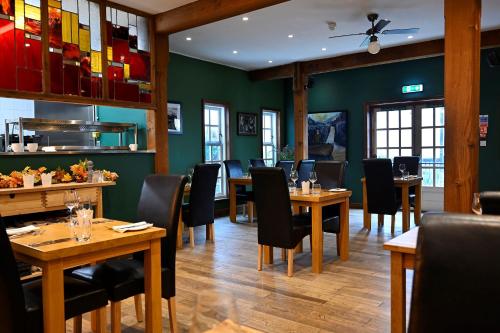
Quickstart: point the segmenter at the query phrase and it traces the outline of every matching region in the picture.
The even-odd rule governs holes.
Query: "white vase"
[[[47,187],[52,185],[52,174],[50,173],[42,173],[41,176],[42,186]]]
[[[26,188],[33,188],[34,186],[35,177],[34,175],[24,174],[23,177],[23,186]]]

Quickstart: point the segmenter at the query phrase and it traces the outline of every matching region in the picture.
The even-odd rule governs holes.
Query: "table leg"
[[[408,184],[404,184],[402,187],[402,210],[403,232],[405,232],[409,230],[410,224],[409,219],[410,221],[410,217],[409,196],[409,188]]]
[[[144,272],[146,319],[146,332],[151,333],[158,333],[162,332],[162,315],[161,310],[162,304],[161,281],[161,252],[160,239],[155,239],[150,241],[150,249],[145,251],[144,252]]]
[[[269,246],[264,246],[264,263],[267,264],[273,264],[273,247]]]
[[[52,262],[48,262],[43,268],[42,283],[44,332],[59,333],[65,333],[65,324],[64,291],[64,279],[62,263],[58,261],[54,261]]]
[[[96,189],[97,193],[97,198],[96,209],[95,218],[102,218],[103,216],[103,204],[102,193],[102,189],[101,187],[97,187]]]
[[[340,231],[339,235],[340,239],[340,256],[341,260],[348,260],[349,256],[349,198],[345,198],[345,201],[340,204]]]
[[[371,216],[368,212],[367,193],[366,186],[366,182],[364,179],[362,182],[362,186],[363,206],[363,227],[367,229],[367,230],[371,230]]]
[[[236,196],[236,185],[235,187],[234,183],[230,182],[229,187],[230,196],[229,197],[230,221],[234,223],[236,222],[237,209]]]
[[[406,272],[404,266],[404,258],[402,253],[396,252],[391,252],[391,333],[402,333],[406,331]]]
[[[414,217],[415,225],[420,225],[421,215],[422,192],[422,190],[421,181],[419,184],[415,186],[415,198]]]
[[[301,212],[301,207],[296,203],[292,203],[292,211],[294,215],[302,213]],[[297,245],[295,249],[295,253],[302,253],[303,251],[303,241],[301,240]]]
[[[322,207],[319,205],[312,205],[311,210],[312,208],[312,272],[317,273],[322,273],[323,249],[323,237],[322,214]]]

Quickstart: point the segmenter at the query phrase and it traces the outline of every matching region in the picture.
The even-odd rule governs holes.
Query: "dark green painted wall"
[[[168,94],[169,101],[181,102],[183,126],[183,135],[169,135],[169,151],[170,169],[172,173],[185,173],[187,169],[198,163],[202,162],[202,100],[206,99],[229,104],[230,112],[230,134],[231,150],[230,155],[232,159],[240,159],[245,166],[248,159],[261,156],[260,140],[262,136],[237,136],[236,124],[238,112],[260,113],[262,107],[284,110],[284,85],[282,80],[274,81],[253,82],[248,79],[247,72],[240,70],[195,59],[176,54],[171,54],[169,63]],[[284,129],[284,116],[282,111],[281,120]],[[261,123],[259,115],[259,129]]]

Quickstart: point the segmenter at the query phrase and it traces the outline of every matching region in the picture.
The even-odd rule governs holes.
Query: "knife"
[[[28,246],[33,247],[38,247],[54,244],[60,243],[72,240],[72,238],[62,238],[60,239],[50,240],[37,243],[34,243],[28,244]]]

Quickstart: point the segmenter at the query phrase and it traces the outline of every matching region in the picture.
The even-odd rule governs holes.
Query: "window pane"
[[[434,109],[432,108],[423,108],[421,114],[422,112],[422,126],[433,126],[434,120],[433,122],[433,117]]]
[[[435,131],[435,145],[438,146],[444,146],[444,128],[436,128]]]
[[[412,130],[410,129],[406,129],[408,130],[401,130],[401,147],[412,147]]]
[[[412,150],[410,149],[402,149],[401,152],[401,156],[412,156]]]
[[[210,112],[209,114],[210,111],[207,109],[205,109],[204,116],[205,120],[204,121],[205,124],[209,124],[210,120],[209,117]]]
[[[377,158],[387,158],[387,149],[377,149]]]
[[[445,118],[444,111],[444,107],[438,107],[436,108],[435,109],[435,125],[438,126],[444,126],[444,116]]]
[[[431,128],[427,129],[422,129],[421,133],[422,139],[422,146],[425,147],[432,147],[433,145],[433,129]]]
[[[435,149],[435,162],[438,163],[444,163],[444,148],[439,148]]]
[[[442,168],[436,168],[435,171],[435,186],[438,187],[444,187],[444,169]]]
[[[271,146],[266,146],[267,154],[267,158],[268,158],[272,159],[273,157],[273,147]]]
[[[263,118],[264,118],[264,123],[263,127],[266,128],[271,128],[271,116],[267,114],[265,114]]]
[[[429,148],[425,149],[422,149],[422,155],[421,159],[422,163],[433,163],[434,161],[433,153],[433,149]]]
[[[205,146],[205,161],[209,161],[211,160],[210,147],[211,146]]]
[[[217,127],[210,127],[210,141],[213,142],[218,142],[219,140],[219,128]]]
[[[222,181],[220,178],[217,180],[216,189],[216,194],[222,194],[222,188],[221,183],[222,185]]]
[[[424,168],[422,169],[423,185],[424,186],[433,186],[433,171],[432,169]]]
[[[212,146],[211,153],[211,160],[214,161],[220,161],[221,159],[221,151],[220,146]]]
[[[263,132],[263,141],[266,143],[272,143],[272,134],[271,130],[267,129],[266,128]]]
[[[389,130],[388,133],[388,141],[389,147],[399,147],[399,130]]]
[[[263,158],[266,159],[267,158],[266,153],[266,146],[263,146],[262,149]]]
[[[400,152],[399,149],[389,149],[389,154],[388,159],[389,157],[392,161],[393,160],[395,156],[400,156]]]
[[[377,135],[376,142],[377,148],[387,147],[387,130],[377,130]]]
[[[389,118],[389,128],[395,128],[399,127],[399,111],[395,110],[396,111],[390,111],[388,112]]]
[[[401,110],[401,127],[412,127],[412,110]]]
[[[377,129],[387,128],[387,112],[383,111],[380,111],[376,113],[376,125]]]
[[[213,125],[218,126],[219,124],[219,111],[217,110],[211,110],[210,113],[210,125]]]

